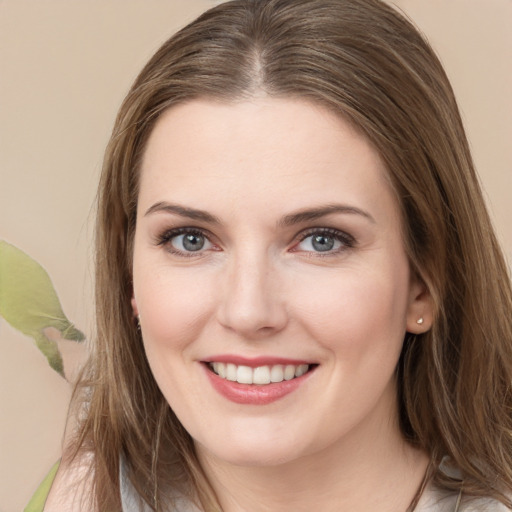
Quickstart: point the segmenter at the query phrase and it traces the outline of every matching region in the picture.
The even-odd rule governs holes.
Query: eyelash
[[[355,238],[351,235],[345,232],[335,229],[322,227],[324,228],[311,228],[299,235],[298,240],[290,252],[298,252],[311,253],[312,257],[326,257],[336,255],[348,249],[353,248],[356,244]],[[182,251],[178,250],[171,245],[171,241],[175,238],[181,235],[188,235],[204,237],[208,242],[214,244],[211,240],[212,236],[208,232],[201,229],[189,227],[182,227],[168,230],[157,237],[156,244],[160,246],[165,246],[170,253],[183,257],[197,257],[202,255],[204,251]],[[321,251],[301,251],[294,248],[305,240],[313,235],[317,235],[329,237],[341,243],[341,247],[333,251],[329,250],[324,253]]]
[[[327,257],[335,255],[355,247],[356,241],[353,236],[345,232],[332,228],[327,228],[311,228],[300,234],[299,243],[314,235],[325,236],[341,243],[341,247],[335,250],[330,250],[323,253],[320,251],[303,251],[315,255],[310,257]],[[294,252],[299,252],[299,250],[295,250]]]
[[[183,257],[197,257],[202,255],[202,252],[186,251],[181,251],[173,247],[171,243],[172,239],[181,235],[190,235],[203,237],[211,243],[211,236],[205,231],[197,228],[187,227],[183,227],[167,230],[157,237],[156,244],[162,246],[166,246],[166,249],[171,253]]]

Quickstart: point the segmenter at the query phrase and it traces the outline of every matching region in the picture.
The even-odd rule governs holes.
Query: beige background
[[[214,2],[210,0],[45,0],[0,0],[0,238],[15,244],[40,262],[52,277],[68,317],[88,335],[91,331],[91,274],[90,255],[92,206],[102,155],[117,109],[133,78],[153,51],[175,30]],[[508,258],[512,262],[512,204],[510,197],[512,190],[512,31],[512,0],[403,0],[397,2],[425,32],[440,55],[455,88],[493,216]],[[29,339],[21,335],[0,319],[0,512],[20,511],[51,465],[58,458],[70,392],[68,384],[54,373]]]

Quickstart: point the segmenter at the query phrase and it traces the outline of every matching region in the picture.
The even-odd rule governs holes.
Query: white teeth
[[[237,369],[236,365],[228,363],[226,366],[226,379],[232,381],[237,381]]]
[[[305,375],[311,366],[307,364],[297,365],[285,365],[262,366],[254,368],[242,365],[238,366],[232,363],[212,362],[209,367],[222,378],[227,380],[244,384],[266,385],[272,383],[278,383],[284,380],[288,380]]]
[[[270,368],[267,366],[261,366],[263,367],[258,367],[253,370],[253,384],[258,384],[262,385],[264,384],[268,384],[271,382],[270,373]]]
[[[308,366],[307,364],[303,364],[298,366],[295,371],[295,377],[299,377],[303,375],[307,372],[308,368]]]
[[[270,378],[271,382],[275,383],[282,382],[284,379],[284,369],[282,365],[276,365],[271,367],[270,374]]]
[[[284,370],[284,380],[290,380],[294,378],[295,377],[295,373],[296,367],[293,365],[286,365],[285,369]]]
[[[226,378],[226,365],[223,363],[216,363],[217,365],[217,370],[215,370],[215,366],[214,365],[214,369],[219,376],[223,378]]]
[[[253,382],[253,371],[251,367],[240,365],[242,366],[238,366],[237,371],[237,382],[243,384],[252,384]]]

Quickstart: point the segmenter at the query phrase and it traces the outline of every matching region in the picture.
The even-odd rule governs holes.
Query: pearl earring
[[[416,323],[419,325],[421,325],[425,322],[424,321],[423,317],[420,317],[417,321]]]

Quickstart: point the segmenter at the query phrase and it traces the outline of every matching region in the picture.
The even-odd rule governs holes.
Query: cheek
[[[299,294],[302,298],[299,303],[299,311],[297,316],[313,337],[326,348],[333,351],[341,350],[346,357],[361,355],[369,350],[386,355],[399,353],[405,332],[408,297],[408,272],[396,271],[392,267],[390,272],[341,272],[337,275],[331,276],[325,287],[328,292],[318,295],[304,289]],[[394,346],[395,350],[388,350]]]
[[[161,348],[165,347],[170,350],[182,350],[195,339],[197,334],[210,317],[213,306],[214,291],[209,285],[209,280],[188,273],[170,272],[168,268],[157,269],[153,266],[145,266],[140,273],[134,272],[134,289],[148,352],[157,347]],[[151,268],[152,272],[147,272],[144,268]]]
[[[196,342],[211,316],[213,294],[203,278],[201,287],[199,279],[190,277],[178,272],[172,272],[165,266],[159,270],[153,265],[141,266],[140,275],[134,270],[134,289],[140,315],[144,347],[152,373],[160,389],[171,407],[185,424],[194,424],[194,420],[188,417],[190,403],[201,402],[201,397],[198,395],[200,388],[193,380],[195,374],[191,370],[191,366],[196,358],[197,346]],[[147,268],[153,270],[148,273]]]

